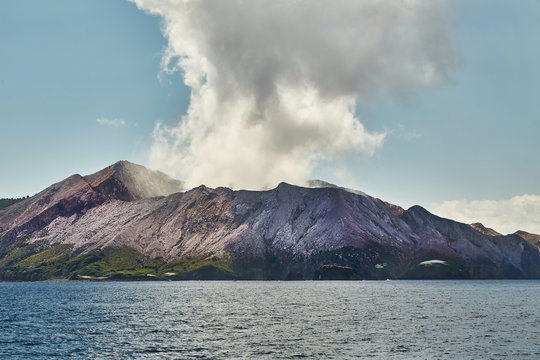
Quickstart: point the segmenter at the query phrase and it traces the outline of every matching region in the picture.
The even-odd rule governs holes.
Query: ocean
[[[174,359],[285,359],[298,358],[343,359],[363,358],[376,359],[540,359],[540,281],[409,281],[261,282],[257,281],[219,282],[105,282],[50,281],[21,283],[0,283],[0,359],[84,358],[93,359],[109,358]]]

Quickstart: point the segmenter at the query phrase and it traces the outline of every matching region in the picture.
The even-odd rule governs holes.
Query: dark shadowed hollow
[[[189,358],[209,359],[236,358],[313,358],[336,359],[359,358],[388,359],[510,359],[525,358],[536,359],[540,357],[540,311],[536,303],[540,295],[540,281],[403,281],[305,282],[78,282],[0,283],[0,357],[8,359],[38,358]]]

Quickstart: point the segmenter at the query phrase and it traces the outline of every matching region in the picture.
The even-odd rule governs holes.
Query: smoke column
[[[137,7],[162,18],[162,30],[169,43],[162,60],[162,71],[169,72],[181,71],[186,85],[191,88],[190,106],[185,116],[173,128],[158,123],[153,132],[154,141],[150,155],[150,165],[184,180],[188,186],[205,185],[255,189],[273,186],[282,181],[300,184],[307,180],[320,161],[331,161],[346,153],[355,152],[369,155],[382,146],[386,134],[367,131],[355,113],[357,100],[388,96],[405,97],[414,89],[444,80],[455,62],[447,37],[448,23],[444,3],[440,1],[390,0],[304,0],[199,0],[135,0]]]

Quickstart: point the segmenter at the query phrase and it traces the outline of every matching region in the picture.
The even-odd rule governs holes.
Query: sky
[[[259,173],[272,173],[263,181],[292,180],[307,176],[351,187],[407,208],[417,203],[442,216],[466,222],[480,221],[504,233],[522,229],[540,234],[540,108],[537,103],[540,92],[540,2],[533,0],[455,0],[444,6],[444,28],[427,20],[440,14],[436,10],[423,10],[415,21],[383,8],[375,26],[397,19],[400,26],[437,38],[443,30],[450,43],[440,54],[431,55],[441,41],[427,44],[399,36],[388,49],[358,40],[363,47],[356,53],[345,40],[342,48],[336,39],[323,44],[340,56],[352,52],[348,62],[342,64],[329,57],[320,62],[306,60],[320,44],[315,41],[312,49],[303,45],[306,34],[295,23],[313,19],[315,25],[329,9],[312,10],[304,19],[292,10],[286,19],[279,9],[268,9],[263,21],[291,31],[287,51],[266,54],[266,48],[282,49],[280,39],[253,30],[235,34],[230,23],[253,26],[248,17],[238,17],[237,1],[226,2],[228,9],[197,8],[197,13],[222,26],[198,36],[203,31],[188,21],[167,0],[158,6],[149,1],[97,0],[4,0],[0,12],[0,197],[29,196],[74,173],[89,174],[122,159],[155,167],[195,184],[209,178],[228,183],[236,173],[257,182]],[[283,85],[269,98],[278,99],[280,114],[299,119],[306,114],[288,106],[284,99],[308,103],[315,112],[330,117],[339,112],[339,128],[312,114],[322,132],[306,139],[304,128],[280,124],[265,95],[273,90],[259,85],[276,81]],[[437,70],[434,82],[416,76],[382,77],[398,65],[413,63],[419,54]],[[282,78],[296,74],[282,58],[287,53],[303,62],[307,79],[314,82],[317,94],[292,87]],[[252,110],[242,92],[260,94],[262,105],[252,105],[269,120],[259,133],[237,120]],[[217,142],[196,142],[207,131],[214,132],[221,152],[243,160],[232,164],[230,158],[205,162]],[[163,63],[166,54],[177,57],[188,54],[215,61],[208,65]],[[273,59],[275,78],[257,70],[258,53]],[[330,85],[335,78],[354,78],[357,73],[371,85]],[[272,148],[255,146],[298,131],[303,132]],[[379,69],[364,54],[385,59],[394,57],[397,61]],[[233,53],[218,53],[213,38],[238,49]],[[348,9],[336,7],[328,27],[341,20]],[[210,94],[223,101],[206,108]],[[238,64],[238,52],[245,54],[246,63]],[[346,37],[337,26],[332,36]],[[245,40],[250,47],[242,48],[235,39]],[[344,131],[348,136],[330,143],[328,137],[339,138]],[[268,171],[267,162],[274,162],[277,171]],[[369,26],[371,17],[359,20]],[[313,74],[318,68],[324,71],[315,78]],[[204,81],[195,77],[202,70]],[[228,70],[233,80],[222,75]],[[237,154],[253,154],[250,159]],[[251,181],[237,187],[250,187]]]

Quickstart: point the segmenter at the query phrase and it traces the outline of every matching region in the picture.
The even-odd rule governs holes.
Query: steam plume
[[[333,159],[346,152],[355,151],[370,155],[383,144],[385,133],[368,132],[354,113],[358,98],[368,99],[379,96],[405,96],[414,89],[443,79],[454,62],[446,36],[447,27],[443,3],[439,1],[391,0],[335,0],[331,1],[293,0],[232,0],[226,1],[134,0],[139,8],[162,17],[164,34],[169,44],[162,61],[162,69],[168,72],[183,71],[185,82],[192,90],[188,113],[172,128],[158,123],[154,131],[154,143],[150,153],[151,165],[185,180],[187,185],[233,186],[239,188],[257,188],[272,186],[281,181],[301,183],[308,179],[319,161]]]

